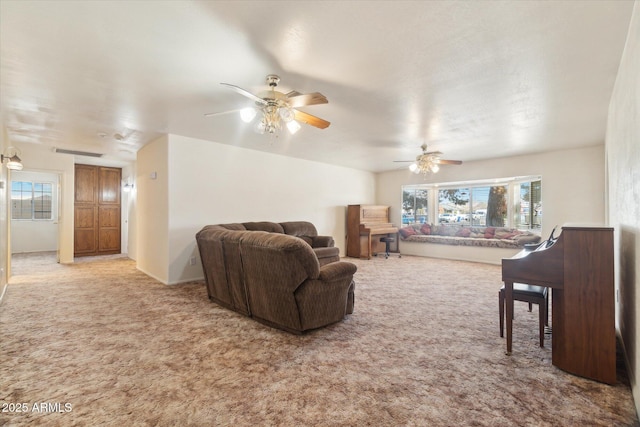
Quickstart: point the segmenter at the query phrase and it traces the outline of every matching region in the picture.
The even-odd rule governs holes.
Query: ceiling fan
[[[454,165],[458,165],[462,164],[462,161],[456,160],[449,160],[441,159],[440,157],[443,153],[438,151],[428,152],[426,143],[421,146],[422,154],[418,155],[415,160],[406,160],[408,161],[398,160],[394,162],[411,162],[409,170],[417,174],[423,173],[425,176],[429,173],[437,173],[439,170],[439,165],[444,165],[449,164]]]
[[[327,97],[318,92],[303,94],[294,90],[286,93],[275,90],[280,80],[279,76],[271,74],[266,77],[267,83],[271,88],[256,95],[235,85],[224,83],[220,84],[254,101],[256,106],[223,112],[205,114],[205,116],[211,116],[239,111],[241,118],[244,122],[249,123],[260,113],[259,121],[256,126],[256,132],[261,133],[276,134],[285,125],[291,134],[295,134],[301,127],[300,122],[322,129],[327,128],[330,122],[299,110],[299,107],[328,103]]]

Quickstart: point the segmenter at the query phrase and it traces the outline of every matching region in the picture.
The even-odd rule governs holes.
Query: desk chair
[[[548,325],[548,288],[537,286],[518,283],[513,283],[513,297],[514,301],[520,301],[529,303],[529,311],[532,312],[532,304],[539,304],[539,333],[540,347],[544,347],[544,327]],[[505,286],[503,285],[499,292],[499,304],[500,326],[500,337],[503,337],[505,309]]]

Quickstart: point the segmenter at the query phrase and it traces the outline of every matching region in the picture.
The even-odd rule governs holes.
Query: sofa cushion
[[[282,227],[284,234],[295,236],[304,236],[313,237],[317,236],[317,230],[315,226],[311,223],[306,221],[292,221],[288,222],[284,222],[280,223],[281,228]]]
[[[334,262],[340,261],[339,248],[335,247],[317,247],[312,249],[313,250],[318,260],[320,266],[322,266]]]
[[[263,231],[271,233],[285,234],[283,228],[280,224],[272,222],[266,221],[260,222],[247,222],[242,224],[247,230],[254,231]]]
[[[228,224],[220,224],[219,227],[221,227],[227,230],[236,230],[241,231],[246,230],[246,229],[243,224],[239,223],[230,223]]]
[[[310,237],[306,236],[302,235],[304,236],[296,236],[298,237],[304,241],[308,244],[313,247],[313,239]]]

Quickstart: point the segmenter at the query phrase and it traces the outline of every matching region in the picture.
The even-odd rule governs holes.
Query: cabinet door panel
[[[74,220],[76,229],[81,229],[94,228],[96,221],[96,211],[95,207],[91,206],[77,206],[75,209],[75,215]]]
[[[74,244],[74,250],[76,255],[81,254],[94,254],[97,250],[97,237],[93,228],[89,229],[81,230],[76,229],[75,233]]]
[[[100,229],[99,242],[99,251],[104,252],[116,252],[116,253],[120,251],[120,233],[119,229]]]
[[[96,203],[96,199],[98,183],[98,176],[96,168],[92,166],[76,165],[75,172],[75,203],[89,203],[91,204]]]
[[[99,204],[120,204],[121,169],[107,168],[100,168]]]
[[[117,206],[100,206],[99,211],[99,227],[102,228],[106,227],[109,228],[119,227],[120,223],[120,208]]]

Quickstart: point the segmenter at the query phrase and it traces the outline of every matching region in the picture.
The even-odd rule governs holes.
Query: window
[[[526,230],[541,230],[542,219],[541,177],[513,177],[510,178],[462,183],[435,184],[404,186],[402,206],[403,224],[427,222],[444,225],[460,224],[478,226],[511,227]],[[429,194],[433,194],[434,198],[429,205]]]
[[[515,199],[514,222],[518,228],[531,229],[540,229],[542,220],[541,180],[536,181],[515,183],[517,196]]]
[[[419,188],[409,188],[403,189],[402,216],[402,224],[425,223],[429,223],[429,212],[428,208],[429,190],[417,187]]]
[[[46,183],[22,181],[13,181],[11,185],[11,219],[38,220],[52,220],[52,199],[53,183]]]

